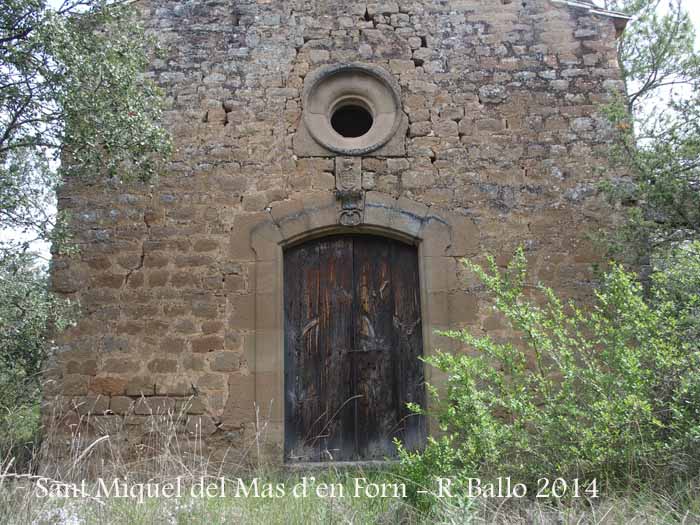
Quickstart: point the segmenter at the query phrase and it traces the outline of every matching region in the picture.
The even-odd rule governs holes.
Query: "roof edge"
[[[571,0],[549,0],[553,3],[566,5],[572,7],[580,8],[588,10],[592,14],[603,16],[613,19],[613,22],[617,31],[617,36],[620,36],[626,27],[628,22],[632,19],[632,17],[623,13],[604,9],[589,3],[584,3],[583,1]]]

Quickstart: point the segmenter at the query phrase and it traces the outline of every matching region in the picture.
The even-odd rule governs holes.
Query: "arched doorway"
[[[367,460],[383,459],[395,455],[394,438],[398,438],[410,448],[422,447],[426,435],[424,418],[410,413],[405,406],[409,401],[424,406],[425,397],[423,363],[418,359],[423,353],[423,345],[417,250],[415,246],[384,237],[365,235],[335,235],[312,240],[289,248],[284,252],[285,380],[285,460],[289,462]]]

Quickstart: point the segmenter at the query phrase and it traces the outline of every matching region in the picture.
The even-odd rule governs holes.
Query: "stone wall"
[[[533,277],[567,295],[585,298],[590,292],[591,266],[600,256],[586,235],[610,223],[611,212],[595,187],[601,178],[611,176],[605,155],[611,132],[599,109],[622,86],[614,42],[622,19],[556,0],[422,0],[378,2],[314,0],[166,0],[140,3],[145,21],[166,52],[154,61],[150,75],[167,91],[167,122],[177,149],[166,175],[150,186],[71,182],[60,191],[59,208],[70,213],[80,255],[53,261],[53,284],[57,292],[80,301],[83,313],[79,324],[59,337],[60,353],[48,374],[46,415],[56,422],[54,457],[65,455],[71,431],[82,425],[84,435],[111,434],[112,442],[131,455],[148,449],[154,414],[171,411],[183,414],[176,426],[183,436],[202,435],[205,452],[217,458],[247,450],[257,430],[264,432],[270,457],[279,461],[283,433],[281,255],[285,243],[324,231],[345,231],[337,224],[341,204],[335,196],[337,171],[351,169],[363,192],[359,230],[409,238],[419,244],[425,349],[458,347],[433,335],[434,328],[464,327],[502,337],[513,337],[458,258],[491,252],[504,264],[519,243],[526,247]],[[302,116],[301,95],[306,75],[323,65],[361,61],[384,69],[397,80],[408,124],[400,157],[300,157],[292,145]]]

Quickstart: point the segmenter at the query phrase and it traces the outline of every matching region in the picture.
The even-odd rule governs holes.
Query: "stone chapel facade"
[[[441,381],[417,359],[437,348],[461,351],[456,342],[439,337],[435,330],[461,327],[502,337],[513,337],[459,259],[493,253],[503,264],[521,243],[526,247],[532,277],[571,297],[590,294],[591,264],[601,257],[586,235],[610,223],[611,211],[596,188],[601,178],[612,176],[606,155],[612,131],[599,109],[622,89],[615,40],[628,18],[601,10],[584,0],[400,0],[371,3],[354,0],[142,0],[139,5],[147,25],[164,47],[166,56],[153,60],[150,76],[167,92],[166,124],[177,147],[166,174],[150,187],[68,183],[59,194],[59,208],[69,213],[80,254],[53,262],[54,290],[81,303],[80,323],[59,336],[60,351],[47,376],[45,415],[52,423],[53,452],[60,457],[76,427],[89,436],[110,435],[110,440],[131,455],[147,451],[155,417],[171,412],[183,436],[198,436],[203,453],[221,459],[245,455],[255,439],[274,462],[375,459],[391,456],[391,437],[400,437],[419,447],[431,424],[406,416],[405,402],[425,402],[424,381]]]

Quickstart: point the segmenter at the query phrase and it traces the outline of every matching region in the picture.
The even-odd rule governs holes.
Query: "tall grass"
[[[127,454],[119,436],[127,429],[117,426],[100,436],[93,431],[96,423],[88,416],[78,419],[69,437],[68,454],[59,460],[50,454],[62,434],[48,431],[43,446],[30,469],[17,470],[14,458],[6,457],[0,466],[0,523],[11,525],[63,525],[230,524],[395,524],[418,525],[427,524],[622,524],[633,523],[668,524],[700,524],[700,497],[697,485],[685,484],[662,491],[641,488],[625,494],[607,494],[601,500],[568,502],[503,499],[438,498],[428,514],[421,513],[402,498],[354,497],[355,478],[366,478],[368,483],[405,483],[392,468],[370,469],[354,466],[341,468],[336,464],[310,471],[269,466],[262,452],[266,447],[267,424],[260,416],[255,431],[241,449],[217,460],[207,454],[201,435],[183,433],[184,410],[178,413],[152,414],[147,440],[136,455]],[[129,486],[140,483],[162,486],[180,479],[184,489],[181,498],[144,498],[143,503],[134,498],[94,498],[98,491],[97,476],[109,482],[118,478]],[[232,488],[239,478],[249,484],[256,477],[260,483],[285,484],[285,495],[278,497],[236,497]],[[59,488],[87,479],[84,496],[63,498],[38,497],[37,483],[40,478],[49,479]],[[295,497],[291,490],[305,478],[314,477],[317,483],[340,484],[345,497],[324,497],[309,489],[307,497]],[[197,497],[190,494],[190,488],[201,480],[217,483],[224,478],[229,490],[225,497]]]

